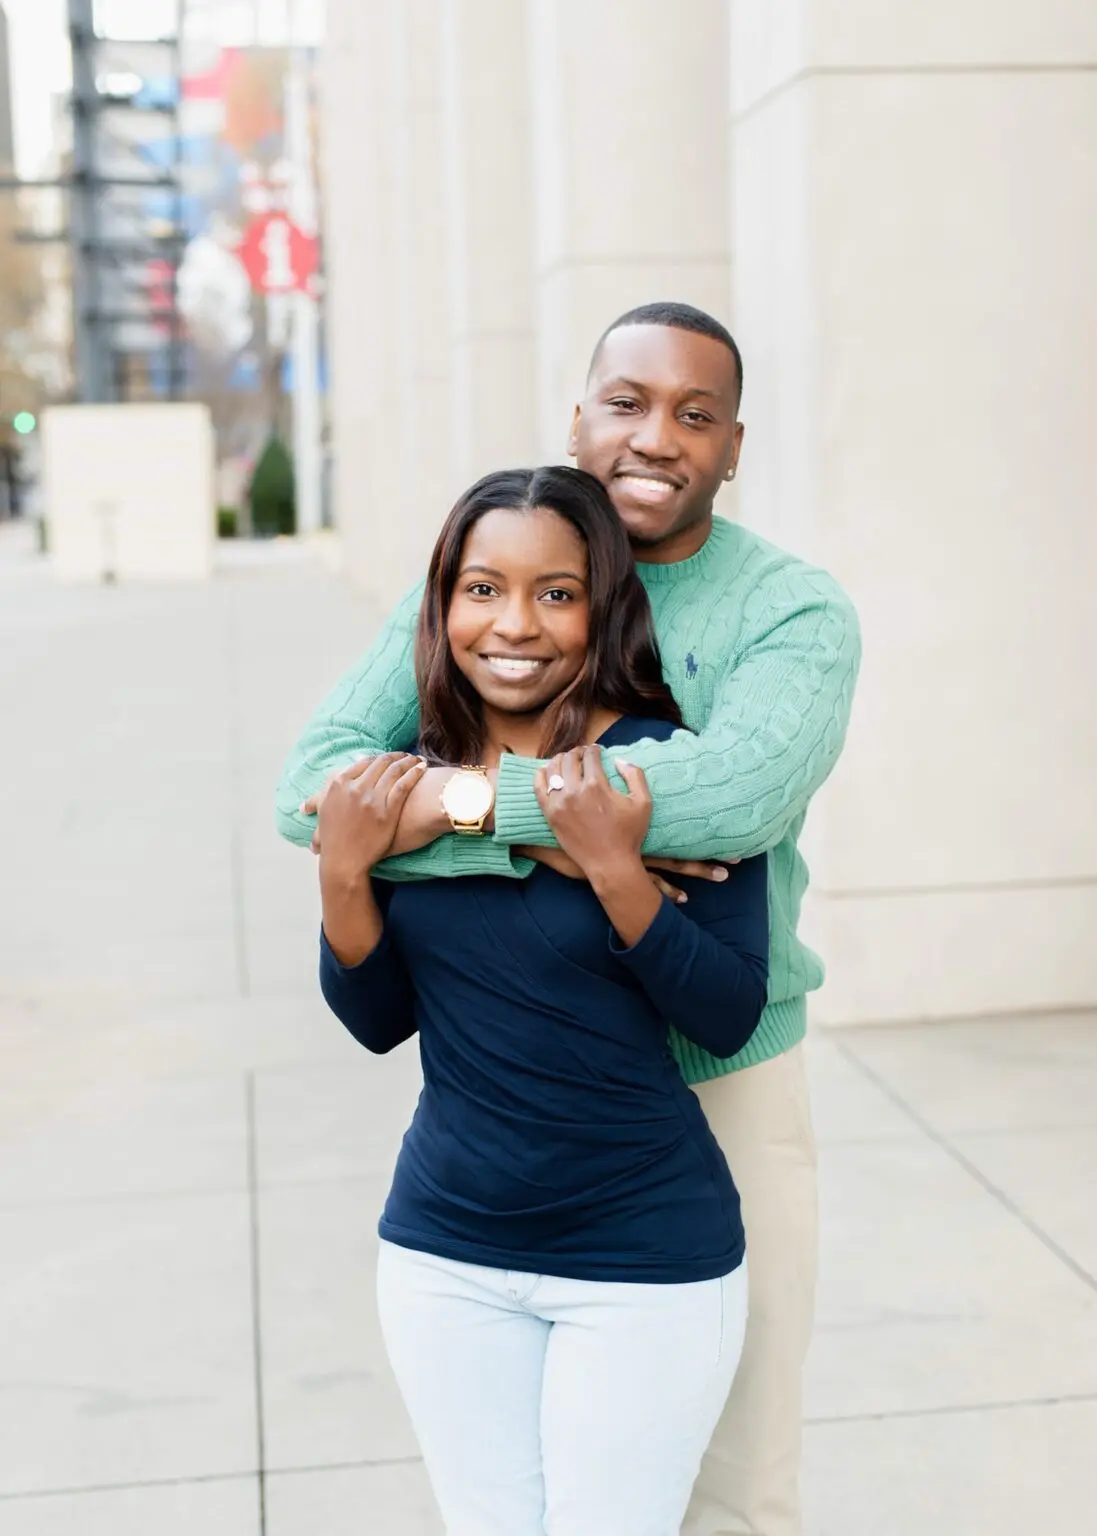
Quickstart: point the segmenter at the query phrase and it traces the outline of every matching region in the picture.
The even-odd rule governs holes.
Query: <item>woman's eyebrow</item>
[[[581,585],[586,585],[586,579],[578,573],[567,570],[559,570],[539,574],[535,579],[538,582],[565,579],[574,581]],[[506,580],[505,574],[498,570],[479,563],[471,563],[462,567],[458,575],[462,576],[473,572],[490,576],[499,580]]]

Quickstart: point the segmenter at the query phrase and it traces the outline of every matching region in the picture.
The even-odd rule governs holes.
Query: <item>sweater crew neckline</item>
[[[725,555],[735,537],[735,525],[718,515],[714,517],[710,533],[704,544],[695,554],[682,560],[664,564],[655,562],[636,561],[636,568],[646,586],[670,584],[689,580],[701,574]]]

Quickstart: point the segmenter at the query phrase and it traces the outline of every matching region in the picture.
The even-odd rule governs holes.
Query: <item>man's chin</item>
[[[632,544],[648,547],[659,544],[674,532],[675,520],[648,509],[638,508],[633,505],[623,506],[614,506]]]

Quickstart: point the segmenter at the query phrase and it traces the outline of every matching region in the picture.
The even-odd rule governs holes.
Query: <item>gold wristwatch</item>
[[[485,823],[494,806],[495,790],[484,765],[462,766],[446,783],[441,793],[440,801],[455,834],[482,835]]]

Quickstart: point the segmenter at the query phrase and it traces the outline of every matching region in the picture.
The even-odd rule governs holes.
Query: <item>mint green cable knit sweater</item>
[[[689,728],[665,742],[632,745],[627,756],[645,771],[655,804],[646,852],[711,859],[768,854],[771,943],[769,1003],[753,1039],[736,1057],[719,1061],[672,1032],[672,1043],[687,1082],[703,1081],[776,1056],[802,1039],[806,1025],[805,994],[823,982],[822,962],[795,935],[808,872],[796,846],[809,800],[831,772],[843,745],[860,657],[859,627],[851,603],[831,577],[776,548],[741,526],[718,519],[700,552],[679,563],[637,565],[651,602],[665,673]],[[288,759],[277,793],[277,829],[296,844],[310,842],[315,821],[300,814],[299,805],[331,775],[364,753],[414,746],[418,712],[412,647],[421,593],[420,587],[403,599],[364,658],[345,674],[317,711]],[[523,878],[534,865],[511,852],[513,846],[554,844],[533,792],[534,761],[506,756],[500,766],[493,838],[443,837],[427,848],[385,862],[376,873],[394,880],[491,873]]]

